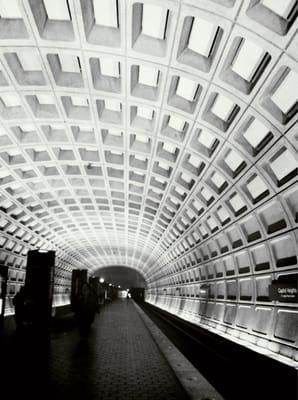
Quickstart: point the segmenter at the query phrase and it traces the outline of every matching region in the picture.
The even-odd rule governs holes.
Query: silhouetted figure
[[[105,292],[103,288],[100,288],[98,296],[98,302],[100,307],[104,306],[105,302]]]
[[[14,297],[13,300],[13,304],[15,308],[15,317],[16,327],[18,331],[22,330],[24,324],[32,323],[32,302],[26,289],[25,286],[22,286],[19,291]]]
[[[81,291],[78,295],[76,301],[76,316],[79,330],[81,337],[85,337],[89,334],[91,326],[94,320],[95,314],[98,310],[98,305],[96,297],[89,284],[85,282],[82,286]]]
[[[126,297],[126,303],[128,304],[131,297],[131,295],[128,291]]]

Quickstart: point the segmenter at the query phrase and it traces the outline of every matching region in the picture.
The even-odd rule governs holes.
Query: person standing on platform
[[[15,316],[16,327],[17,331],[21,331],[23,328],[25,323],[26,324],[32,324],[33,309],[32,307],[33,303],[31,298],[29,295],[28,291],[25,286],[22,286],[19,291],[14,297],[13,299],[13,303],[15,310]]]
[[[79,332],[81,337],[87,337],[90,331],[90,329],[95,317],[95,313],[98,312],[98,303],[96,297],[88,283],[84,283],[82,286],[81,291],[78,295],[76,302],[76,320],[77,318]]]

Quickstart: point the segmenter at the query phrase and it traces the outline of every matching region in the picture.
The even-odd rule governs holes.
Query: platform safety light
[[[100,278],[100,283],[104,283],[104,278]]]

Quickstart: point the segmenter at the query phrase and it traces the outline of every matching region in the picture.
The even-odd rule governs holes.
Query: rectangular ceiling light
[[[154,38],[164,40],[166,36],[166,31],[168,16],[169,11],[162,7],[151,4],[143,4],[142,30],[142,34],[147,35]]]
[[[19,149],[8,149],[7,152],[8,155],[9,153],[9,156],[13,157],[19,155],[21,155],[21,153]]]
[[[276,90],[271,97],[271,99],[281,111],[286,115],[297,102],[298,94],[298,74],[291,70],[286,76],[283,81]]]
[[[233,101],[222,95],[218,94],[216,97],[211,110],[213,114],[214,114],[224,121],[228,121],[228,120],[232,113],[235,107],[235,103]]]
[[[252,147],[256,148],[261,142],[269,133],[269,129],[262,123],[258,120],[254,119],[247,129],[243,135],[246,140],[247,140]]]
[[[244,79],[249,82],[251,82],[266,53],[262,48],[248,40],[242,39],[236,55],[232,63],[232,70]]]
[[[140,133],[137,133],[136,136],[136,140],[138,141],[146,144],[149,143],[150,138],[147,136]]]
[[[195,231],[192,232],[192,233],[195,240],[197,241],[199,238],[200,240],[200,238],[199,234]]]
[[[297,0],[263,0],[261,1],[264,6],[272,11],[276,14],[285,19],[288,19],[295,5]]]
[[[186,210],[185,214],[191,219],[197,216],[196,215],[191,209],[187,210]]]
[[[6,107],[12,107],[19,106],[21,105],[21,101],[19,96],[15,94],[9,93],[5,94],[3,94],[2,93],[1,98],[4,103]]]
[[[94,126],[90,125],[86,125],[82,126],[79,126],[79,131],[82,132],[90,133],[94,133]],[[88,102],[89,104],[89,99]]]
[[[182,132],[185,126],[185,121],[183,119],[175,117],[176,116],[171,116],[169,117],[168,126],[171,127],[173,129],[178,130],[176,131]]]
[[[71,19],[68,2],[67,0],[43,0],[45,8],[47,13],[48,19],[55,20],[67,21],[71,20]]]
[[[230,203],[234,210],[236,212],[241,209],[246,205],[242,198],[236,193],[230,197]]]
[[[176,91],[176,95],[177,95],[184,98],[189,101],[193,101],[195,98],[197,92],[198,86],[199,86],[197,82],[191,80],[183,77],[179,77],[178,83]]]
[[[254,179],[247,184],[247,188],[253,198],[255,199],[263,193],[268,189],[264,182],[263,181],[259,176],[256,176]]]
[[[140,106],[138,106],[137,109],[137,115],[138,117],[150,120],[152,120],[154,111],[151,109],[146,107]]]
[[[4,19],[22,19],[22,14],[17,0],[0,0],[0,17]]]
[[[118,1],[116,0],[93,0],[94,14],[96,25],[106,26],[107,27],[118,28],[119,25],[118,20]]]
[[[100,64],[101,74],[107,76],[117,78],[121,77],[120,76],[120,64],[119,62],[112,59],[104,58],[103,57],[100,61]]]
[[[20,127],[23,132],[30,132],[35,131],[35,126],[32,124],[27,124],[25,125],[21,125]]]
[[[198,168],[201,164],[201,160],[198,158],[192,155],[191,154],[188,160],[189,163],[196,168]]]
[[[114,150],[109,152],[113,155],[119,156],[123,156],[123,152],[121,151]],[[93,148],[92,150],[94,150]]]
[[[87,107],[88,105],[88,99],[86,97],[78,96],[72,96],[71,98],[73,107],[74,106]]]
[[[171,170],[170,169],[170,166],[167,164],[163,162],[159,161],[158,162],[159,167],[167,171]]]
[[[186,173],[183,172],[181,175],[182,180],[186,181],[184,182],[190,183],[192,181],[192,177]]]
[[[163,143],[163,149],[168,152],[172,154],[175,154],[176,148],[176,146],[169,143]]]
[[[105,108],[109,110],[120,112],[121,110],[121,102],[120,102],[116,100],[109,99],[105,99]]]
[[[150,188],[151,192],[152,192],[158,196],[159,196],[163,193],[158,190],[159,189]]]
[[[42,69],[41,65],[40,58],[37,52],[33,51],[30,51],[22,50],[17,53],[18,58],[23,70],[28,72],[29,71],[41,71]]]
[[[211,230],[212,230],[217,227],[217,225],[215,221],[212,217],[208,217],[210,218],[207,218],[207,223],[210,229]]]
[[[59,59],[61,67],[61,69],[63,72],[72,73],[80,73],[81,71],[80,62],[78,57],[74,55],[70,55],[62,52],[59,55]]]
[[[189,38],[188,43],[188,48],[193,51],[202,55],[205,57],[209,57],[212,52],[219,28],[219,27],[203,19],[198,18],[194,18]]]
[[[121,130],[111,129],[109,129],[108,133],[113,136],[122,137],[123,133]]]
[[[49,104],[55,104],[55,103],[54,99],[52,95],[44,94],[37,94],[36,96],[38,100],[39,103],[42,104],[46,105]]]
[[[225,183],[225,179],[218,173],[216,171],[211,178],[212,182],[219,188]]]
[[[134,157],[135,159],[143,162],[146,162],[147,160],[146,156],[138,155],[140,154],[135,154]]]
[[[211,148],[213,144],[215,139],[213,135],[207,131],[203,130],[202,130],[199,135],[198,141],[204,146],[209,149]]]
[[[150,86],[155,87],[158,85],[159,74],[159,70],[155,68],[144,66],[140,66],[139,69],[139,74],[138,81],[141,85],[142,84]]]
[[[297,161],[293,155],[289,150],[284,150],[275,160],[270,163],[270,166],[277,179],[280,180],[282,179],[296,169],[297,169]]]
[[[206,229],[202,224],[199,228],[200,231],[203,237],[206,237],[204,236],[208,235],[208,233]]]
[[[223,222],[229,218],[229,214],[226,209],[221,206],[220,206],[217,211],[217,213],[221,221],[222,222]]]
[[[232,171],[236,171],[236,169],[240,166],[243,161],[243,158],[238,155],[234,150],[231,150],[227,155],[224,160],[225,162],[229,167]]]
[[[179,193],[178,194],[182,195],[181,196],[185,195],[185,191],[181,188],[179,186],[175,186],[175,191]]]
[[[212,196],[212,194],[209,189],[208,190],[205,186],[201,191],[201,195],[203,196],[206,201],[210,200]]]

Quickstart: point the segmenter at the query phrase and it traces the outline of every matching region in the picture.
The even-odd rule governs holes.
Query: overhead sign
[[[271,300],[273,300],[283,302],[290,302],[292,303],[297,302],[297,294],[298,290],[297,286],[298,285],[292,284],[275,283],[269,286],[269,296]]]

